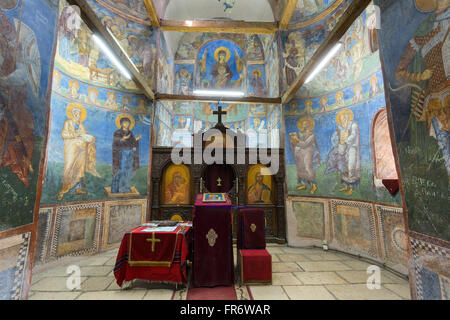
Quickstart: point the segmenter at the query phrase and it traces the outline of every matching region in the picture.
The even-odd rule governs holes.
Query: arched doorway
[[[392,148],[391,139],[388,123],[386,108],[382,108],[376,113],[372,126],[372,134],[371,138],[373,163],[373,169],[374,185],[377,187],[383,187],[382,180],[385,179],[398,179],[394,156]]]

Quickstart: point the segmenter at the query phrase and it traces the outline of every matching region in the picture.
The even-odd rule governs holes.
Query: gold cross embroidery
[[[155,234],[154,232],[152,235],[152,238],[148,239],[145,240],[148,242],[152,242],[152,252],[155,252],[155,247],[156,243],[162,242],[161,241],[160,239],[156,239]]]
[[[217,180],[218,183],[217,186],[222,186],[221,182],[224,181],[219,177]]]
[[[214,247],[218,236],[214,229],[210,229],[207,235],[206,234],[206,238],[208,241],[209,246]]]

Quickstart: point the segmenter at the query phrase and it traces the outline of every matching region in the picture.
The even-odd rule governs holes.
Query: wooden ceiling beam
[[[132,75],[133,79],[143,92],[149,99],[154,100],[155,96],[153,91],[149,84],[147,79],[138,71],[121,46],[116,41],[97,16],[86,0],[66,0],[71,5],[75,5],[79,7],[81,11],[81,17],[84,22],[94,34],[101,36],[101,37],[117,57],[125,66]]]
[[[165,94],[157,93],[155,97],[158,100],[170,101],[191,102],[202,102],[217,103],[220,101],[220,103],[247,104],[281,104],[281,98],[275,98],[253,97],[221,97],[205,96],[183,95]]]
[[[280,28],[281,30],[285,30],[287,29],[293,14],[296,8],[296,7],[298,0],[288,0],[288,2],[285,8],[284,9],[283,15],[282,15],[280,23]]]
[[[160,19],[158,16],[155,5],[154,6],[153,0],[143,0],[146,10],[151,22],[151,25],[156,28],[159,27],[160,27]]]
[[[282,96],[282,104],[287,104],[293,98],[296,93],[304,84],[308,76],[316,67],[333,47],[339,42],[357,18],[358,18],[371,2],[371,0],[354,0],[341,17],[336,25],[331,32],[326,38],[300,73],[294,82]]]
[[[217,20],[203,21],[191,21],[187,20],[183,21],[167,20],[161,20],[161,29],[165,31],[190,32],[200,32],[223,33],[248,34],[274,34],[278,29],[278,23],[274,22],[258,22],[236,21],[221,21]]]

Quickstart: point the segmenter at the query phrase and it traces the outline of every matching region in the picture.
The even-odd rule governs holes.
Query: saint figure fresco
[[[231,81],[234,74],[232,70],[228,64],[230,57],[230,53],[228,49],[224,47],[220,47],[222,48],[217,49],[215,53],[216,62],[211,73],[211,74],[215,79],[214,87],[217,89],[227,88],[231,88]]]
[[[261,70],[257,69],[255,69],[252,73],[251,87],[253,88],[253,95],[258,97],[262,97],[265,96],[266,92],[262,78]]]
[[[248,86],[245,72],[246,64],[244,60],[244,54],[241,48],[233,42],[225,40],[216,40],[208,43],[198,50],[197,56],[195,78],[195,87],[206,89],[243,89],[243,87]]]
[[[189,95],[192,93],[192,75],[187,69],[183,68],[179,70],[179,71],[176,75],[176,85],[175,83],[176,90],[176,94]]]
[[[352,111],[348,109],[344,109],[337,114],[336,121],[338,128],[331,137],[332,149],[328,156],[327,168],[325,174],[338,171],[340,175],[341,182],[344,186],[338,191],[345,192],[347,196],[352,195],[355,187],[359,186],[361,175],[360,132],[358,124],[354,120],[354,115]]]
[[[433,157],[437,157],[438,150],[442,151],[444,165],[450,180],[450,96],[449,91],[450,84],[449,80],[450,72],[450,38],[449,34],[450,0],[438,0],[432,1],[416,0],[416,8],[425,11],[434,10],[419,26],[414,36],[410,41],[398,65],[396,73],[396,80],[406,85],[392,91],[398,91],[407,87],[411,87],[411,112],[409,124],[411,135],[419,143],[418,147],[424,150],[424,154],[429,154],[428,161],[433,161]],[[437,144],[431,143],[425,138],[427,135],[436,139]]]
[[[96,177],[101,177],[96,169],[96,148],[95,144],[96,140],[94,136],[87,134],[86,128],[83,124],[87,117],[87,113],[84,107],[79,104],[73,103],[68,105],[66,112],[67,116],[67,120],[65,121],[61,135],[64,140],[64,166],[62,186],[58,196],[58,201],[62,201],[65,194],[74,189],[76,195],[84,195],[88,192],[83,190],[85,182],[85,173],[87,172]]]
[[[132,191],[130,186],[131,180],[139,168],[139,141],[142,137],[141,135],[134,137],[132,130],[134,128],[135,122],[133,117],[126,115],[117,116],[116,123],[118,129],[114,134],[112,150],[113,164],[113,175],[111,191],[113,194],[122,193],[131,193]]]
[[[315,134],[313,130],[315,125],[313,119],[309,117],[303,117],[298,122],[298,126],[299,132],[296,132],[289,134],[290,140],[290,147],[295,159],[297,170],[297,174],[299,186],[296,190],[307,190],[307,185],[311,185],[310,193],[314,194],[317,190],[316,176],[314,167],[320,164],[320,153]]]
[[[25,186],[29,187],[29,173],[35,173],[31,163],[34,150],[34,136],[33,132],[35,128],[34,117],[28,106],[28,98],[33,97],[26,95],[30,87],[32,94],[37,98],[41,71],[41,61],[34,32],[25,24],[21,22],[12,23],[6,15],[0,9],[0,137],[0,168],[9,168]],[[2,3],[1,8],[8,8],[8,3]]]

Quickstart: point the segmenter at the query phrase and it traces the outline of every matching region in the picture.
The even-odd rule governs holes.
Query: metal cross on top
[[[218,123],[221,124],[222,124],[222,115],[227,115],[227,112],[222,110],[222,108],[220,105],[218,108],[218,111],[214,111],[213,113],[214,115],[218,115]]]
[[[154,232],[152,235],[152,238],[146,239],[147,242],[152,242],[152,252],[155,252],[155,247],[156,243],[162,242],[161,241],[160,239],[156,239],[155,234]]]

